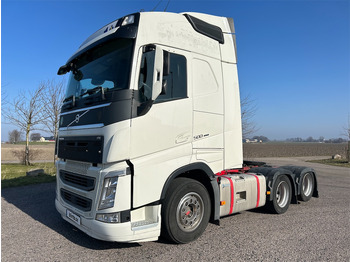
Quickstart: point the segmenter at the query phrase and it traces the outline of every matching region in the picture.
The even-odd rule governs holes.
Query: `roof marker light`
[[[122,26],[129,25],[129,24],[133,24],[135,19],[135,16],[133,15],[128,15],[130,16],[126,16],[123,21],[122,24]]]

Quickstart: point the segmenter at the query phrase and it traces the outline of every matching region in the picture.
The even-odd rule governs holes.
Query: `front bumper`
[[[146,226],[136,226],[140,224],[136,222],[112,223],[106,223],[98,221],[94,219],[87,219],[80,215],[80,225],[76,224],[66,216],[67,207],[65,207],[56,197],[55,203],[57,211],[61,214],[62,218],[76,227],[88,235],[94,238],[105,241],[120,242],[133,242],[156,241],[160,234],[160,218],[157,223],[149,224]],[[133,217],[133,210],[131,213],[131,217]],[[134,212],[139,213],[139,210]],[[157,210],[160,210],[159,206]]]

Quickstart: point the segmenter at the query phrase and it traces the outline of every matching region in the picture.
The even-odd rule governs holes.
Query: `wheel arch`
[[[282,166],[281,168],[291,171],[295,176],[295,181],[297,188],[297,194],[300,195],[301,193],[302,182],[301,179],[306,173],[312,173],[313,175],[315,185],[314,188],[313,195],[311,196],[318,198],[319,196],[317,186],[317,179],[315,170],[313,168],[300,166]]]
[[[220,198],[219,187],[215,175],[209,166],[201,162],[197,163],[192,163],[188,165],[179,168],[172,173],[170,175],[166,181],[163,187],[160,200],[162,204],[163,200],[164,201],[167,191],[172,182],[177,178],[182,177],[193,179],[199,182],[204,185],[207,190],[209,194],[212,208],[211,211],[210,222],[218,222],[220,217]]]

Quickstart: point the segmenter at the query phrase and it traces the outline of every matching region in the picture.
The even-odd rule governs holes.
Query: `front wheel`
[[[206,189],[202,184],[195,180],[186,178],[176,178],[169,188],[162,207],[162,235],[166,238],[176,243],[188,243],[198,238],[203,233],[207,226],[211,211],[211,207],[209,195]]]
[[[273,187],[273,191],[272,201],[267,202],[267,208],[272,212],[277,214],[281,214],[286,212],[290,204],[292,193],[291,183],[289,179],[286,175],[282,175],[278,176]]]

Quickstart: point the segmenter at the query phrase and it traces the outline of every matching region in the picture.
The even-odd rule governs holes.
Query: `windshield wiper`
[[[104,89],[106,89],[101,86],[97,86],[97,87],[88,90],[81,95],[81,97],[87,94],[89,95],[94,94],[100,91],[101,93],[102,100],[105,100],[105,96]],[[109,89],[107,88],[106,88],[107,90]]]

